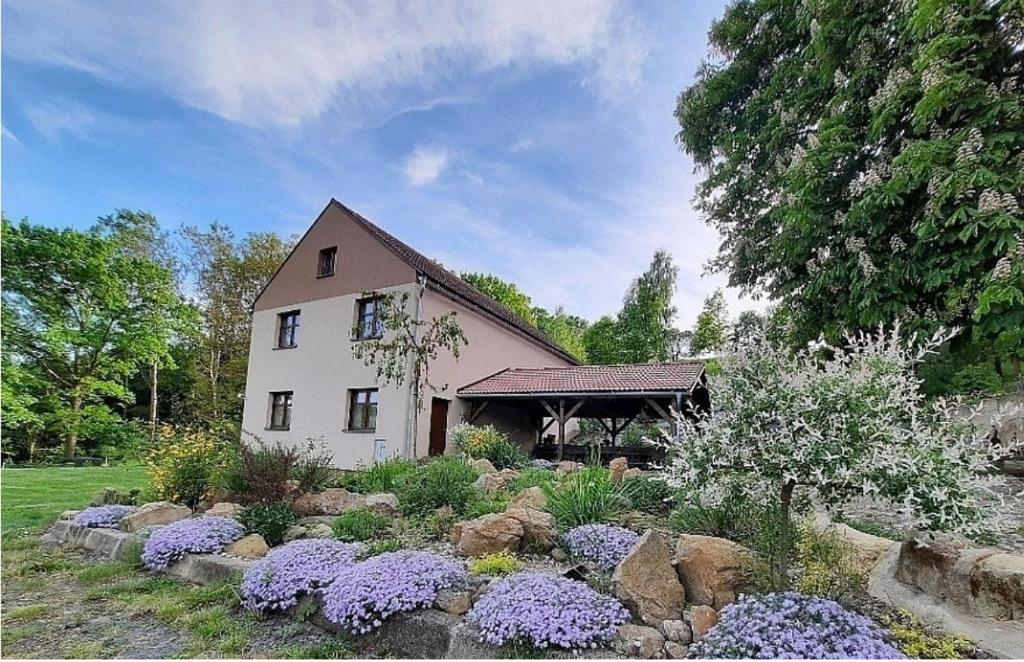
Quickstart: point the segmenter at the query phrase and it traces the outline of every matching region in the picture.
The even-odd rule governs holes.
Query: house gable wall
[[[345,210],[337,205],[329,204],[303,237],[255,302],[254,311],[275,309],[308,302],[398,286],[415,282],[415,270],[353,220]],[[322,278],[316,277],[320,250],[337,245],[336,275]]]

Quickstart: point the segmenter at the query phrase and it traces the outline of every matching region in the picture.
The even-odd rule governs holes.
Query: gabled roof
[[[525,336],[560,358],[574,365],[578,364],[578,360],[561,347],[549,339],[545,334],[501,304],[478,290],[459,276],[449,271],[379,227],[358,213],[332,198],[330,204],[337,206],[349,215],[363,228],[428,280],[427,285],[447,298],[477,311],[509,330]]]
[[[512,368],[504,370],[458,389],[458,396],[522,396],[546,394],[577,394],[683,392],[688,393],[696,386],[704,370],[704,363],[700,361],[685,361],[669,363],[601,365],[580,365],[569,367],[531,368]]]

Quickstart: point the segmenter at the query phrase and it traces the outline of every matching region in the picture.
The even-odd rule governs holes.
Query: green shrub
[[[450,431],[450,437],[456,447],[470,458],[477,459],[488,459],[497,469],[514,468],[520,468],[529,464],[529,456],[515,443],[508,439],[507,435],[498,431],[492,426],[485,426],[479,427],[466,423],[457,426]]]
[[[894,614],[883,614],[878,619],[881,624],[887,626],[895,644],[904,654],[911,658],[924,659],[970,659],[975,657],[975,645],[962,634],[949,635],[930,631],[917,617],[907,610],[900,610]]]
[[[388,529],[392,520],[386,516],[365,508],[357,508],[346,512],[337,517],[332,524],[333,533],[337,539],[348,542],[361,542],[372,539],[382,532]]]
[[[483,555],[469,562],[469,573],[475,575],[503,576],[512,574],[519,571],[524,567],[524,563],[512,554],[506,551],[495,553]]]
[[[521,471],[520,475],[507,485],[506,490],[513,495],[531,487],[543,487],[553,485],[558,479],[558,475],[553,471],[537,467],[527,467]]]
[[[478,498],[471,501],[467,507],[464,516],[468,519],[472,519],[483,515],[503,512],[507,507],[509,502],[507,498]]]
[[[212,432],[203,430],[177,429],[167,426],[160,428],[155,446],[147,453],[145,463],[150,482],[150,491],[155,499],[183,503],[193,508],[208,492],[225,463],[230,461],[231,455],[230,445]]]
[[[472,486],[478,476],[477,472],[462,458],[454,456],[442,456],[419,466],[396,483],[396,493],[404,513],[425,515],[438,508],[449,506],[456,513],[464,513],[476,496],[476,492]]]
[[[285,533],[289,527],[295,523],[297,517],[290,505],[284,502],[277,502],[268,504],[256,504],[243,509],[239,516],[239,522],[246,528],[247,532],[260,534],[268,544],[272,546],[281,544]]]
[[[621,484],[612,482],[608,470],[600,467],[589,467],[568,475],[558,484],[543,486],[547,499],[546,510],[553,515],[559,527],[568,528],[585,524],[606,522],[611,520],[623,510],[627,503],[621,489]]]
[[[366,493],[393,492],[397,487],[398,483],[406,476],[416,470],[417,464],[412,460],[393,458],[372,465],[366,469],[356,474],[354,479],[359,491]]]
[[[299,482],[300,487],[306,492],[321,492],[333,484],[335,472],[332,455],[326,450],[326,446],[322,442],[318,448],[315,440],[309,439],[305,451],[297,460],[291,471],[291,477]]]
[[[800,526],[796,543],[796,553],[800,568],[800,577],[797,587],[801,593],[839,601],[863,591],[866,585],[866,579],[858,564],[853,547],[838,537],[834,531],[818,531],[811,522],[806,522]]]
[[[385,538],[385,539],[373,541],[368,544],[363,557],[366,558],[389,552],[398,551],[402,549],[400,541],[394,538]]]
[[[645,477],[638,477],[622,481],[622,491],[634,509],[644,512],[655,514],[665,513],[672,509],[675,490],[663,480]]]
[[[275,503],[283,500],[291,490],[288,482],[292,477],[292,473],[302,457],[301,451],[293,447],[277,442],[270,445],[253,436],[248,442],[239,442],[234,445],[234,452],[218,478],[218,483],[231,494],[231,499],[245,505],[257,503]]]

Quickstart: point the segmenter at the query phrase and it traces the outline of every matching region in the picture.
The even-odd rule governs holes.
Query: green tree
[[[617,321],[610,316],[605,315],[595,322],[585,331],[583,338],[584,347],[588,362],[592,364],[612,364],[621,362],[621,353]]]
[[[717,289],[714,293],[705,299],[702,310],[696,320],[691,348],[691,352],[695,354],[718,351],[724,349],[729,339],[730,333],[727,306],[721,289]]]
[[[185,311],[175,291],[169,271],[149,259],[124,252],[118,242],[96,231],[59,230],[32,224],[25,219],[16,225],[3,219],[4,277],[5,346],[9,348],[11,361],[32,370],[36,378],[46,383],[49,397],[48,413],[64,441],[64,455],[74,457],[80,434],[92,419],[110,415],[109,402],[125,402],[130,396],[123,381],[141,365],[168,352],[171,338],[183,322]]]
[[[671,303],[675,291],[678,271],[669,254],[662,249],[655,253],[647,271],[634,281],[625,296],[623,306],[619,313],[617,322],[620,347],[620,361],[634,363],[671,360],[676,352],[678,332],[673,325],[677,310]]]
[[[515,284],[501,279],[491,274],[471,273],[463,273],[461,277],[482,292],[503,305],[524,320],[537,327],[537,318],[530,297],[520,291]]]
[[[730,285],[761,290],[791,306],[797,343],[824,333],[834,340],[845,330],[865,329],[900,318],[908,330],[931,330],[940,324],[970,327],[975,338],[996,339],[1020,360],[1024,347],[1024,216],[1020,210],[1024,190],[1024,64],[1019,46],[1024,38],[1024,4],[1017,0],[843,2],[839,0],[741,0],[730,5],[708,34],[715,57],[702,63],[695,83],[680,95],[676,112],[681,128],[677,139],[705,174],[697,193],[698,207],[724,239],[713,266],[730,274]]]
[[[183,230],[189,257],[187,268],[189,287],[195,294],[195,302],[202,319],[199,332],[188,352],[188,370],[191,390],[187,400],[187,408],[196,422],[211,424],[240,420],[245,388],[253,305],[258,295],[294,246],[294,240],[286,240],[274,233],[251,233],[239,242],[230,228],[214,223],[206,232],[192,226]]]
[[[587,361],[584,339],[584,334],[589,324],[584,318],[566,313],[562,306],[558,306],[553,313],[536,306],[533,311],[537,321],[537,326],[548,338],[561,347],[583,364]]]

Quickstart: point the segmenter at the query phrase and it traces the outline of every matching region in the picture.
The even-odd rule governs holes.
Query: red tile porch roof
[[[509,368],[462,387],[456,392],[460,396],[502,396],[550,394],[688,392],[695,386],[704,370],[704,363],[700,361],[685,361],[670,363],[648,364],[588,365],[568,367],[530,368]]]

